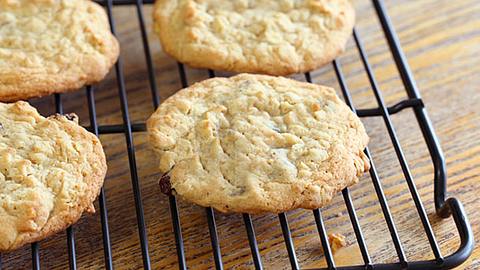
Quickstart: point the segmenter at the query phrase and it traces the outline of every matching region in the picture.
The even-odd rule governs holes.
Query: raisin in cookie
[[[229,78],[214,78],[193,85],[178,92],[163,102],[147,122],[150,142],[159,157],[159,167],[162,174],[161,185],[164,192],[171,192],[202,206],[211,206],[223,212],[280,212],[298,208],[314,209],[323,206],[331,200],[335,193],[357,182],[359,177],[369,168],[369,162],[363,151],[367,144],[368,137],[360,120],[337,96],[332,88],[271,76],[242,74]]]
[[[154,28],[160,38],[164,51],[181,62],[200,68],[206,68],[238,72],[261,73],[273,75],[284,75],[312,70],[331,61],[343,51],[354,24],[354,10],[349,0],[172,0],[157,0],[154,9]]]
[[[119,44],[110,31],[108,20],[105,12],[102,7],[90,0],[0,0],[0,101],[12,101],[42,96],[77,89],[87,84],[92,84],[103,79],[118,57],[119,51]]]
[[[100,142],[96,137],[77,124],[76,117],[69,117],[57,115],[46,118],[39,115],[37,111],[27,103],[22,101],[12,104],[0,103],[0,251],[6,251],[15,249],[25,244],[40,240],[66,228],[78,220],[84,211],[94,212],[93,202],[98,195],[103,182],[106,171],[106,159]]]

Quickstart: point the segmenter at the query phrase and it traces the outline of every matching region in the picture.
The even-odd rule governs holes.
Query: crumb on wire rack
[[[345,236],[339,233],[329,233],[328,236],[329,243],[332,251],[334,253],[341,248],[347,245]]]

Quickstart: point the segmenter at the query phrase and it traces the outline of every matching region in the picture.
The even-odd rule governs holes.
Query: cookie
[[[66,228],[77,221],[84,211],[94,212],[93,202],[99,193],[106,173],[106,160],[100,141],[95,136],[79,126],[75,115],[64,116],[56,115],[46,118],[39,115],[37,111],[26,102],[21,101],[11,104],[0,103],[0,252],[16,249],[25,244],[43,239]]]
[[[106,14],[102,7],[92,1],[86,0],[0,0],[0,101],[12,101],[21,100],[74,90],[86,85],[98,82],[104,78],[118,57],[119,51],[119,44],[110,31],[109,24]]]
[[[163,192],[177,194],[187,200],[200,205],[213,207],[223,212],[242,212],[246,213],[281,212],[297,208],[315,209],[327,204],[337,192],[357,182],[362,174],[369,169],[369,162],[363,151],[369,140],[361,121],[337,96],[332,88],[272,76],[243,74],[228,78],[216,78],[197,83],[178,92],[163,102],[147,122],[150,143],[159,158],[159,169],[163,175],[160,182]]]
[[[157,0],[154,9],[154,30],[159,35],[164,51],[179,61],[194,67],[228,71],[282,75],[310,71],[330,62],[343,51],[353,28],[355,17],[354,8],[348,0],[216,0]]]

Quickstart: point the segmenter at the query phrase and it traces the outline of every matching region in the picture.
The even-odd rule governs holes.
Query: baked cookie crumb
[[[345,236],[339,233],[329,233],[328,236],[329,243],[332,251],[332,253],[334,253],[341,248],[346,246],[347,245]]]

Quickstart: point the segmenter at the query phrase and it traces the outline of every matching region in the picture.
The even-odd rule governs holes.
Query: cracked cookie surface
[[[111,33],[106,13],[100,5],[88,0],[0,0],[0,101],[12,101],[36,97],[78,89],[87,84],[93,84],[103,79],[118,57],[119,51],[119,46],[117,41]]]
[[[0,103],[0,251],[7,251],[15,249],[25,244],[40,240],[66,228],[78,220],[84,211],[94,212],[93,202],[98,195],[106,173],[106,159],[100,142],[96,137],[77,124],[75,115],[62,116],[56,115],[46,118],[39,115],[37,111],[27,103],[21,101],[16,103],[8,104]]]
[[[353,28],[355,13],[349,0],[281,0],[277,1],[263,0],[157,0],[154,9],[154,29],[160,38],[164,51],[178,60],[194,67],[221,70],[279,75],[310,71],[329,62],[342,52]]]
[[[271,212],[281,212],[297,208],[313,209],[323,206],[331,200],[335,193],[357,182],[359,177],[369,168],[369,162],[363,151],[368,142],[368,137],[360,120],[337,96],[332,88],[271,76],[242,74],[233,77],[209,79],[181,90],[163,102],[147,122],[150,143],[159,158],[159,169],[163,175],[160,184],[164,193],[168,193],[167,187],[185,199],[203,206],[211,206],[223,212],[244,212],[248,213]]]

